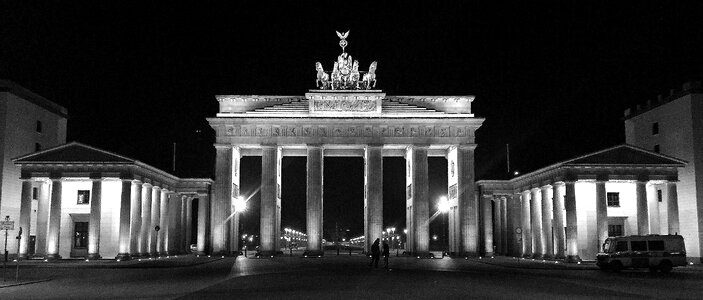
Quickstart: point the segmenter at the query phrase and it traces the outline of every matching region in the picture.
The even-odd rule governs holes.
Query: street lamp
[[[443,236],[443,242],[448,244],[447,234],[445,234],[445,230],[448,230],[446,222],[448,217],[448,212],[450,208],[450,205],[448,200],[446,196],[443,196],[439,198],[438,209],[441,213],[445,214],[445,218],[443,220],[442,230]],[[445,252],[443,250],[442,257],[446,256],[445,255]]]

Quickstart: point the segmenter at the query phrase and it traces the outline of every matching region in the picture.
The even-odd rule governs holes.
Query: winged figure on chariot
[[[359,64],[358,60],[353,60],[352,56],[345,52],[345,47],[349,44],[346,40],[350,32],[341,33],[337,30],[337,34],[340,39],[339,44],[343,51],[334,63],[331,74],[326,73],[320,62],[316,62],[316,69],[317,73],[316,84],[317,88],[325,90],[367,90],[376,87],[376,76],[375,72],[377,67],[377,61],[372,62],[367,72],[359,71]]]

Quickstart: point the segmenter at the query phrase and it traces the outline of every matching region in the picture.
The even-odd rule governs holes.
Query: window
[[[619,193],[615,192],[610,192],[608,193],[607,194],[607,203],[608,207],[618,207],[620,206],[619,199]]]
[[[634,251],[647,251],[647,242],[645,241],[632,241],[631,244],[631,250]]]
[[[42,123],[41,121],[37,121],[36,124],[36,132],[41,133],[43,129]]]
[[[659,133],[659,129],[658,122],[654,122],[653,124],[652,122],[652,135],[655,135]]]
[[[657,145],[654,145],[654,147],[653,151],[657,153],[660,153],[660,148],[659,144],[655,144]]]
[[[616,247],[615,251],[618,252],[624,251],[628,251],[628,242],[626,241],[619,241],[616,243]]]
[[[608,225],[608,236],[610,237],[621,236],[625,235],[623,233],[623,225]]]
[[[90,191],[88,190],[79,190],[77,194],[77,204],[89,204],[90,202]]]
[[[42,149],[42,147],[40,143],[35,143],[35,152],[41,151]]]
[[[74,242],[73,247],[76,248],[87,248],[88,236],[88,222],[75,222],[74,231]]]
[[[663,190],[659,189],[657,191],[657,196],[658,202],[663,202],[663,198],[662,191]]]
[[[37,200],[38,198],[38,189],[37,187],[33,187],[32,190],[32,200]]]
[[[648,245],[649,251],[664,251],[665,247],[664,246],[664,241],[660,240],[656,241],[648,241]]]

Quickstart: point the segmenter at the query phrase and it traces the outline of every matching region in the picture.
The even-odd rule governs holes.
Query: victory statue
[[[351,55],[345,52],[345,49],[348,44],[346,40],[350,32],[341,33],[337,30],[337,34],[340,39],[339,44],[343,51],[338,57],[332,69],[331,75],[325,72],[320,62],[316,62],[317,79],[316,80],[316,87],[323,90],[368,90],[376,87],[376,73],[377,61],[372,62],[368,72],[359,71],[359,64],[358,60],[353,60]]]

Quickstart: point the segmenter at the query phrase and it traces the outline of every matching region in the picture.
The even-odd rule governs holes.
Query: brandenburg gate
[[[389,96],[376,87],[376,62],[372,63],[368,72],[359,71],[359,63],[344,51],[347,34],[338,33],[343,51],[334,64],[331,74],[326,73],[321,64],[317,63],[317,88],[299,96],[222,95],[216,97],[219,104],[219,113],[208,121],[216,133],[216,163],[211,210],[211,244],[213,253],[226,254],[238,251],[238,201],[241,175],[240,160],[243,156],[262,156],[261,186],[260,255],[276,255],[281,234],[281,202],[286,200],[281,193],[281,164],[283,156],[302,156],[307,158],[306,229],[308,244],[306,255],[319,256],[323,254],[323,179],[324,157],[364,157],[364,220],[367,252],[375,238],[381,238],[383,225],[383,157],[404,157],[406,161],[406,208],[407,250],[414,256],[429,256],[429,211],[428,156],[447,157],[449,210],[448,225],[450,252],[459,255],[473,255],[479,252],[478,203],[475,194],[474,167],[475,132],[485,119],[475,117],[471,112],[472,96]]]

